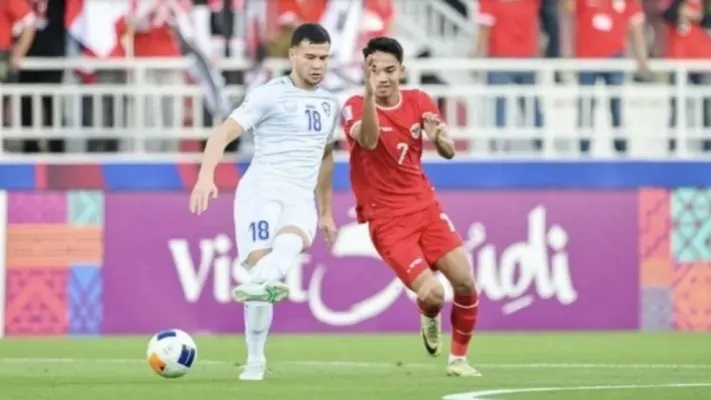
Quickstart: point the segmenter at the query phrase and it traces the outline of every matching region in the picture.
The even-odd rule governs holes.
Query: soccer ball
[[[186,332],[176,329],[171,329],[160,332],[153,336],[148,344],[147,355],[147,360],[150,367],[159,375],[166,378],[178,378],[184,376],[191,369],[197,358],[197,349],[194,340]]]

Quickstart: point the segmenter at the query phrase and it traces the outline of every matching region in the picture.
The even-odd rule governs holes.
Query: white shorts
[[[251,252],[271,248],[274,237],[281,229],[287,226],[293,226],[298,228],[306,234],[310,243],[312,243],[316,233],[318,217],[314,198],[292,195],[287,191],[268,190],[264,191],[251,191],[246,188],[241,188],[235,197],[234,215],[237,250],[240,263],[244,263]]]

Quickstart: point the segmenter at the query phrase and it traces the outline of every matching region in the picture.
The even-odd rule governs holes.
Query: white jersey
[[[318,88],[312,91],[296,88],[288,76],[274,79],[252,90],[241,105],[229,116],[245,130],[253,129],[255,148],[252,161],[241,182],[252,190],[271,189],[282,190],[291,193],[295,190],[312,196],[317,184],[318,176],[326,144],[333,141],[339,114],[339,103],[337,98],[328,91]]]

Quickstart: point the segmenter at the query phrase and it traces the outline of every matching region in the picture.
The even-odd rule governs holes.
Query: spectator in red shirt
[[[359,40],[364,47],[368,40],[380,36],[389,36],[392,23],[394,20],[394,6],[392,0],[364,0],[363,28],[363,36]]]
[[[35,17],[27,0],[0,0],[0,64],[5,64],[9,68],[0,68],[0,71],[17,72],[19,68],[21,61],[25,57],[33,42],[35,34]],[[0,83],[9,77],[10,76],[0,76]]]
[[[666,48],[665,54],[667,58],[692,59],[707,59],[711,61],[711,37],[706,31],[705,25],[711,25],[711,15],[705,12],[703,2],[699,0],[674,0],[662,7],[663,11],[662,15],[666,23]],[[703,101],[703,125],[707,127],[711,126],[711,117],[709,110],[711,103],[707,97]],[[687,82],[693,85],[704,85],[705,76],[701,73],[690,73],[687,78]],[[676,99],[672,98],[671,103],[671,125],[676,126]],[[676,75],[672,75],[672,82],[676,82]]]
[[[323,13],[327,6],[328,0],[278,0],[276,3],[276,9],[277,18],[287,13],[293,13],[299,21],[315,23],[319,21]]]
[[[673,0],[664,8],[663,17],[666,22],[666,30],[667,36],[666,41],[666,57],[671,58],[686,58],[691,59],[696,58],[711,59],[711,38],[702,24],[711,22],[709,16],[705,12],[702,0]]]
[[[60,59],[66,57],[66,38],[67,30],[65,24],[66,7],[64,1],[32,0],[12,0],[17,3],[27,2],[33,11],[35,35],[30,48],[27,53],[27,57],[39,57]],[[22,126],[30,129],[38,124],[44,127],[53,127],[62,124],[62,117],[56,118],[56,109],[61,107],[60,101],[52,95],[44,95],[39,97],[39,104],[36,103],[37,97],[33,96],[22,96],[20,117]],[[22,84],[37,85],[58,85],[62,83],[64,76],[64,68],[36,70],[22,69],[18,75],[18,82]],[[65,141],[58,138],[53,138],[46,140],[24,140],[22,146],[23,152],[32,153],[47,151],[54,153],[62,153],[65,149]]]
[[[533,58],[539,55],[539,22],[540,0],[482,0],[479,4],[479,12],[474,18],[480,27],[474,52],[476,57],[509,58]],[[492,71],[487,74],[487,83],[491,85],[507,85],[512,83],[522,85],[534,85],[536,80],[534,71]],[[526,99],[519,97],[518,102],[522,113],[533,113],[535,126],[542,126],[542,117],[538,99],[535,98],[533,107],[527,106]],[[505,127],[507,114],[505,98],[500,97],[495,100],[495,122],[497,127]]]
[[[631,39],[633,52],[639,68],[644,77],[649,77],[647,62],[647,51],[644,33],[644,17],[639,0],[567,0],[567,6],[575,12],[576,21],[575,50],[576,58],[622,58],[625,54],[627,38]],[[584,85],[594,85],[599,77],[608,85],[621,85],[624,77],[622,72],[587,71],[579,73],[579,84]],[[621,126],[621,116],[620,101],[619,97],[613,97],[610,103],[612,123],[615,128]],[[593,121],[587,121],[591,126]]]
[[[31,47],[35,36],[35,17],[29,4],[26,0],[0,0],[0,84],[17,81],[19,68],[22,61]],[[2,118],[5,123],[17,123],[22,121],[11,121],[9,103],[5,97],[0,97],[0,112],[6,115]],[[12,148],[16,142],[8,141],[3,147]]]
[[[187,14],[191,6],[186,0],[133,0],[132,13],[127,19],[128,23],[129,36],[133,35],[133,53],[136,58],[176,58],[181,56],[180,42],[175,32],[179,18],[187,18]],[[182,118],[175,114],[175,102],[181,100],[173,96],[148,96],[146,100],[146,126],[155,128],[162,127],[176,127],[182,124]],[[185,83],[184,70],[148,70],[144,77],[146,83],[155,86],[171,86]],[[177,150],[179,141],[147,140],[147,150],[154,151]]]

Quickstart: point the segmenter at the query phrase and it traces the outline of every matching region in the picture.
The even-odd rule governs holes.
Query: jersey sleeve
[[[485,26],[493,26],[496,22],[496,14],[497,2],[494,0],[482,0],[478,2],[478,8],[474,15],[474,20],[477,24]]]
[[[352,132],[355,127],[359,124],[362,116],[362,103],[361,99],[357,96],[352,96],[347,100],[342,109],[341,114],[341,124],[343,128],[345,133],[347,137],[352,137]]]
[[[631,0],[626,2],[626,7],[627,7],[626,11],[628,23],[631,25],[637,25],[643,23],[645,20],[644,14],[639,0]]]
[[[14,35],[21,33],[25,28],[33,24],[35,19],[35,16],[30,6],[27,1],[9,1],[6,11],[8,19],[9,19],[12,25],[12,31]]]
[[[270,105],[268,93],[266,91],[263,87],[260,87],[255,89],[247,95],[240,106],[231,113],[229,117],[236,122],[246,131],[250,130],[260,124],[265,118],[269,110]]]
[[[421,118],[423,114],[430,112],[436,114],[442,121],[442,116],[440,112],[439,108],[434,101],[430,96],[430,95],[422,91],[418,92],[420,117]]]

